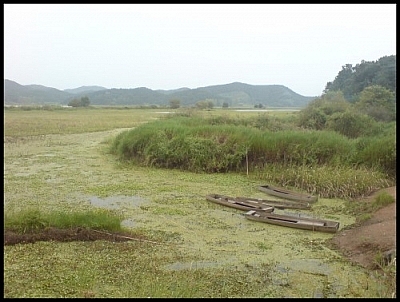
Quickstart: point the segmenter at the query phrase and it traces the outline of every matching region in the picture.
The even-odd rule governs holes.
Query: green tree
[[[326,123],[326,129],[335,131],[344,135],[350,138],[356,138],[369,133],[374,127],[376,123],[373,118],[369,116],[355,111],[355,110],[350,109],[343,112],[337,112],[331,115],[328,119]]]
[[[203,101],[199,101],[196,103],[196,107],[199,109],[212,109],[214,106],[214,104],[212,100],[201,100]]]
[[[394,92],[393,92],[386,88],[379,85],[371,85],[373,86],[366,87],[360,94],[355,104],[354,103],[355,108],[379,121],[392,121],[396,119],[396,100]]]
[[[353,92],[353,76],[354,70],[352,66],[352,64],[347,64],[343,66],[342,65],[342,69],[335,78],[333,82],[328,82],[326,85],[324,92],[325,93],[332,91],[342,91],[344,95],[347,100],[352,98]]]
[[[82,97],[80,101],[81,102],[81,106],[84,107],[86,107],[90,105],[90,101],[88,97],[86,96],[84,97]]]
[[[69,102],[68,105],[68,106],[75,107],[79,107],[80,105],[80,100],[79,100],[75,98]]]
[[[180,100],[176,99],[172,99],[170,101],[169,100],[170,108],[175,109],[180,108]]]
[[[357,97],[366,87],[374,85],[379,85],[384,87],[391,91],[396,92],[396,55],[385,56],[376,61],[366,61],[362,60],[360,64],[356,64],[356,67],[349,64],[342,66],[342,69],[335,78],[333,82],[327,82],[324,92],[335,91],[342,91],[346,100],[354,103],[357,99]]]
[[[393,56],[385,56],[381,58],[380,58],[378,62],[381,68],[379,70],[374,79],[374,84],[382,86],[390,90],[395,92],[396,90],[396,56],[392,55]]]
[[[345,112],[351,106],[349,102],[345,100],[343,93],[340,91],[329,91],[318,98],[309,103],[307,107],[301,110],[299,114],[299,118],[298,122],[300,127],[311,129],[320,130],[324,129],[329,116],[335,113]]]
[[[223,102],[222,107],[223,108],[228,108],[229,107],[229,103],[227,102]]]
[[[88,97],[86,95],[85,97],[81,97],[80,99],[75,98],[68,103],[69,106],[76,107],[86,107],[90,105],[90,101]]]

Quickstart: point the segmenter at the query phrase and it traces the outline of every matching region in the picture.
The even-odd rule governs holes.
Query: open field
[[[123,166],[106,152],[107,142],[120,132],[165,115],[162,109],[86,109],[82,110],[30,111],[4,111],[4,211],[18,211],[25,208],[34,208],[44,212],[59,210],[69,211],[82,209],[103,208],[123,214],[126,229],[139,230],[158,243],[130,241],[114,243],[106,241],[61,243],[55,242],[38,242],[4,247],[4,297],[381,297],[387,294],[385,286],[376,275],[361,267],[350,263],[335,251],[324,245],[333,235],[262,224],[246,220],[241,211],[216,205],[206,201],[205,194],[218,193],[233,196],[267,197],[256,188],[260,183],[249,175],[241,174],[198,174],[179,171]],[[354,223],[355,217],[345,213],[343,200],[320,199],[310,210],[299,213],[340,221],[341,230]],[[212,110],[203,114],[260,114],[225,110]],[[278,113],[290,116],[294,112]]]
[[[5,116],[4,123],[4,137],[26,137],[39,135],[56,134],[65,134],[93,132],[124,128],[130,128],[151,120],[177,111],[173,109],[137,109],[133,108],[109,109],[103,109],[100,107],[96,107],[89,109],[77,109],[71,108],[60,110],[22,110],[8,109],[4,112]],[[289,117],[297,112],[295,111],[281,111],[267,112],[264,110],[257,110],[239,111],[235,109],[222,109],[218,110],[196,112],[205,116],[218,116],[223,115],[229,117],[251,117],[268,114],[269,116],[282,117]],[[181,109],[180,112],[190,112],[190,109]]]

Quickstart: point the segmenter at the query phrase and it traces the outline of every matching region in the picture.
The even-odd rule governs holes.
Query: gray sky
[[[14,81],[22,85],[38,84],[63,90],[83,86],[99,85],[108,88],[129,88],[146,87],[152,89],[175,89],[183,87],[193,88],[237,82],[255,85],[283,85],[304,96],[321,96],[327,82],[332,81],[345,64],[359,64],[362,60],[375,61],[384,56],[396,55],[396,4],[194,4],[49,4],[4,4],[4,78]]]

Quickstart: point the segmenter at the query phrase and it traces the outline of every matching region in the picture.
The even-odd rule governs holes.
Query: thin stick
[[[162,243],[156,242],[148,240],[135,238],[119,235],[106,232],[96,230],[92,230],[92,231],[105,234],[112,236],[118,236],[118,237],[127,239],[131,240],[147,242],[161,245],[165,245]],[[167,245],[169,245],[168,243]]]
[[[248,162],[248,150],[246,146],[246,161],[247,175],[247,177],[249,173]]]

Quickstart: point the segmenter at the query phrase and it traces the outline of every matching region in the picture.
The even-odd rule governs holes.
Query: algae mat
[[[363,268],[350,264],[336,252],[326,247],[325,243],[332,235],[263,224],[246,220],[241,211],[224,207],[208,202],[205,198],[206,194],[215,193],[235,196],[266,197],[256,189],[259,183],[247,175],[231,174],[197,174],[171,170],[134,167],[121,167],[115,159],[105,152],[107,141],[125,128],[110,131],[63,135],[48,135],[27,140],[8,141],[4,145],[4,211],[13,211],[32,206],[43,211],[87,209],[92,207],[107,208],[123,214],[125,227],[163,236],[174,247],[156,248],[154,257],[168,256],[168,262],[159,264],[158,269],[167,272],[213,270],[217,272],[229,269],[242,273],[250,283],[253,271],[256,276],[265,275],[265,291],[252,293],[252,297],[264,296],[275,297],[378,297],[384,290],[375,276]],[[341,213],[345,203],[340,200],[320,199],[311,210],[298,213],[340,221],[340,229],[354,223],[354,218]],[[25,247],[5,247],[5,286],[13,286],[6,280],[13,280],[10,267],[23,267],[24,259],[19,260],[12,256]],[[85,243],[65,244],[55,243],[36,245],[46,251],[50,249],[80,249]],[[114,285],[110,288],[109,297],[116,290]],[[29,288],[29,279],[24,281]],[[38,296],[44,295],[39,289]],[[103,290],[107,296],[107,286]],[[57,271],[56,263],[52,270]],[[238,293],[232,297],[242,296]],[[173,257],[177,252],[179,257]]]

